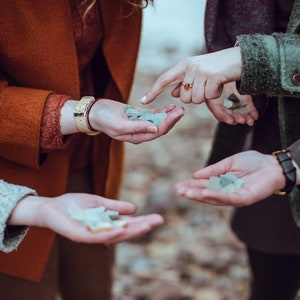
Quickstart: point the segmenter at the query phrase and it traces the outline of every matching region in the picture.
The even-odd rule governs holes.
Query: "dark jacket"
[[[240,4],[244,14],[249,16],[240,27],[232,21],[240,16],[229,14],[223,11],[219,16],[222,20],[214,19],[216,26],[209,26],[206,35],[209,47],[214,51],[223,48],[233,46],[236,38],[239,42],[242,52],[243,67],[241,80],[238,84],[240,93],[252,94],[260,115],[253,128],[246,125],[232,126],[220,123],[216,134],[212,152],[208,162],[209,164],[243,150],[245,139],[253,139],[251,148],[267,154],[285,147],[300,139],[300,122],[298,117],[300,110],[300,84],[295,80],[300,72],[300,41],[298,33],[298,25],[300,21],[300,0],[295,1],[294,7],[287,32],[283,34],[281,31],[285,30],[293,1],[274,0],[258,5],[256,1],[248,1]],[[235,209],[232,220],[232,228],[239,238],[251,247],[258,250],[276,253],[300,254],[300,231],[296,224],[300,225],[299,202],[300,198],[296,188],[289,204],[288,197],[274,196],[251,206]],[[239,0],[218,1],[208,0],[207,10],[211,9],[210,1],[217,8],[228,3],[232,5]],[[223,23],[227,26],[224,35],[227,39],[217,36],[215,29]],[[211,24],[213,16],[207,15],[206,22]],[[244,6],[250,6],[255,11],[247,11]],[[218,49],[213,49],[215,45]],[[216,5],[217,1],[220,6]]]

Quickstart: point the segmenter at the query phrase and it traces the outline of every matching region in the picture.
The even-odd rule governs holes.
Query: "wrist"
[[[42,197],[35,196],[31,195],[28,195],[22,199],[18,202],[13,210],[9,219],[8,220],[7,224],[10,225],[16,225],[37,226],[38,224],[38,220],[37,218],[38,214],[37,212],[41,204],[44,202]]]
[[[232,81],[237,81],[241,79],[242,69],[242,60],[241,49],[239,46],[236,46],[222,51],[227,51],[226,57],[227,55],[228,61],[232,62],[230,67],[231,67],[230,73],[233,75]]]
[[[78,132],[73,114],[74,114],[74,110],[78,101],[74,100],[67,100],[61,110],[61,116],[60,120],[61,130],[62,135],[66,135],[71,134]]]

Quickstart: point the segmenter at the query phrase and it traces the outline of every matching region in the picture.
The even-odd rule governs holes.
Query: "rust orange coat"
[[[41,156],[39,151],[41,124],[43,109],[47,96],[52,92],[69,95],[74,99],[80,99],[79,73],[76,52],[71,24],[69,0],[11,0],[0,0],[0,147],[0,177],[9,182],[28,186],[37,190],[41,196],[56,196],[65,193],[72,143],[66,149],[49,153],[44,161],[40,161]],[[134,10],[121,0],[99,0],[104,29],[103,52],[112,78],[104,96],[124,102],[128,99],[133,78],[138,50],[141,25],[141,10]],[[11,254],[0,254],[0,272],[36,281],[40,280],[54,240],[54,233],[49,230],[31,227],[29,234],[18,249]],[[94,182],[97,193],[113,198],[117,197],[121,179],[123,151],[122,143],[113,141],[104,134],[94,137],[93,152]],[[101,82],[101,76],[94,81]]]

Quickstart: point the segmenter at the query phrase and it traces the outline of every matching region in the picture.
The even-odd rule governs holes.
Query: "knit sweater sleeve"
[[[36,195],[35,191],[29,188],[22,186],[7,183],[0,179],[0,251],[8,253],[16,249],[23,239],[28,231],[28,227],[24,226],[7,226],[7,222],[14,208],[19,201],[28,195]]]
[[[66,101],[70,99],[70,96],[55,94],[50,94],[47,99],[44,109],[43,120],[42,118],[41,134],[40,147],[42,152],[50,152],[50,151],[63,149],[67,145],[66,141],[62,135],[60,127],[60,122],[61,110]]]
[[[270,96],[279,96],[300,97],[300,56],[299,52],[300,42],[300,36],[297,34],[275,33],[271,35],[255,34],[237,36],[238,43],[241,49],[242,57],[242,73],[241,80],[238,85],[239,91],[244,94],[260,95],[263,94]]]

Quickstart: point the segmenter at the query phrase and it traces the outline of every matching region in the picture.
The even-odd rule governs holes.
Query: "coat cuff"
[[[251,35],[242,35],[237,37],[237,40],[241,49],[242,61],[242,71],[241,80],[239,83],[239,92],[243,94],[260,95],[264,94],[268,95],[276,93],[280,82],[279,78],[278,63],[279,59],[278,54],[278,47],[276,41],[273,36],[257,34]]]
[[[236,38],[241,49],[242,59],[242,75],[238,87],[240,93],[245,94],[259,95],[278,96],[282,97],[287,96],[291,97],[295,96],[299,97],[300,91],[300,74],[299,59],[297,55],[300,44],[300,37],[296,34],[289,34],[275,33],[271,35],[254,34],[252,35],[241,35]]]
[[[0,251],[8,253],[16,249],[23,239],[28,231],[28,227],[24,226],[7,226],[7,222],[14,208],[20,200],[29,195],[36,195],[35,191],[29,188],[22,186],[7,183],[0,179],[0,195],[1,199],[0,204]]]

